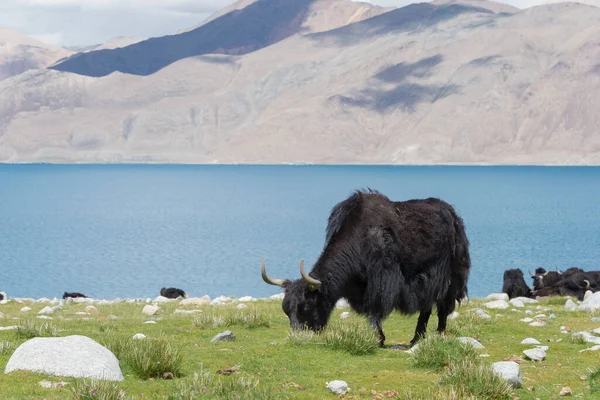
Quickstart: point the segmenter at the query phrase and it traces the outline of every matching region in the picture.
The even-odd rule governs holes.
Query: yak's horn
[[[586,289],[590,289],[591,284],[590,283],[588,280],[584,280],[585,283],[586,281]]]
[[[562,274],[562,273],[558,267],[556,267],[557,272],[558,274]]]
[[[301,259],[300,264],[300,271],[302,276],[304,280],[308,283],[312,290],[316,290],[319,289],[322,284],[322,282],[310,276],[305,272],[304,267],[303,259]]]
[[[535,278],[536,275],[532,273],[531,272],[528,268],[528,271],[533,279],[534,278]]]
[[[265,263],[263,259],[261,266],[261,274],[264,281],[269,284],[278,286],[283,287],[284,285],[284,280],[278,279],[273,279],[268,277],[265,270]]]

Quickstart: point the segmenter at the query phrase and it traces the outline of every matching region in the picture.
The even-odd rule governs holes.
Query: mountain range
[[[600,164],[600,113],[600,7],[575,3],[550,3],[522,10],[507,5],[483,0],[455,0],[413,4],[400,8],[385,8],[344,0],[243,0],[209,17],[202,24],[165,37],[133,40],[121,46],[73,52],[64,49],[29,68],[0,80],[0,162],[23,162],[286,163],[459,164]]]

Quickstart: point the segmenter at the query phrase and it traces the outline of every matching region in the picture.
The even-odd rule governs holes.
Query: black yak
[[[261,268],[262,277],[265,282],[283,287],[285,291],[282,307],[289,318],[292,328],[308,328],[316,332],[325,327],[337,300],[345,297],[356,313],[369,316],[370,325],[378,332],[382,348],[385,340],[381,325],[382,321],[395,309],[404,314],[420,312],[411,347],[424,335],[433,306],[437,304],[438,332],[445,332],[448,315],[454,311],[456,301],[461,302],[467,295],[467,285],[470,269],[469,244],[463,222],[451,205],[439,199],[433,198],[395,202],[374,190],[354,192],[350,197],[334,206],[328,220],[324,249],[310,273],[306,274],[301,261],[300,271],[302,278],[294,281],[268,278],[263,261]]]
[[[86,298],[88,297],[83,294],[75,292],[64,292],[62,299],[73,298]]]
[[[503,285],[502,292],[507,294],[511,300],[512,299],[518,297],[532,297],[531,290],[525,281],[523,273],[520,269],[509,269],[504,272],[503,279]]]
[[[166,288],[162,287],[160,291],[160,295],[167,298],[171,299],[175,299],[179,297],[187,298],[188,297],[185,291],[175,288]]]
[[[0,301],[4,300],[6,296],[4,292],[0,292]]]
[[[550,296],[554,295],[571,296],[575,297],[580,301],[584,299],[585,292],[588,290],[595,292],[600,289],[600,271],[584,271],[578,268],[571,268],[560,274],[562,279],[550,286],[545,286],[538,290],[533,291],[534,296]]]

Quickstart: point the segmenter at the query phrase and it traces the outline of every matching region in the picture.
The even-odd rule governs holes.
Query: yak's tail
[[[326,232],[325,248],[329,244],[330,240],[340,231],[349,217],[359,208],[362,203],[364,193],[377,193],[376,191],[369,189],[362,191],[357,191],[355,192],[345,200],[337,204],[332,209],[328,221]]]

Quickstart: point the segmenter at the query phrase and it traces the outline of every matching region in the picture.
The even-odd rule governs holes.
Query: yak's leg
[[[385,336],[382,329],[380,319],[381,318],[371,315],[369,319],[371,327],[377,331],[378,332],[380,341],[379,342],[380,347],[384,347]]]
[[[431,309],[427,310],[421,310],[416,327],[414,336],[410,343],[411,347],[415,345],[421,337],[425,334],[428,321],[430,317],[431,313]]]

